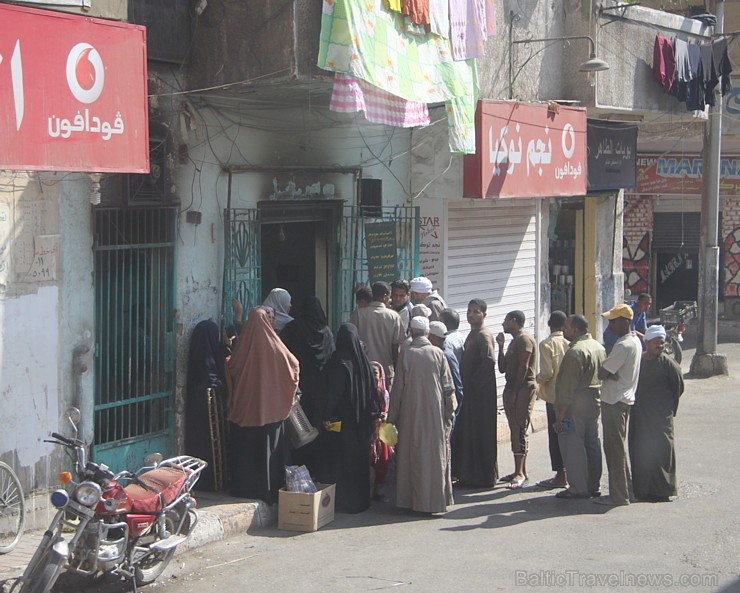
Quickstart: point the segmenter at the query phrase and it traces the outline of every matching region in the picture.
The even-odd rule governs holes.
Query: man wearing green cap
[[[609,321],[608,329],[619,337],[609,355],[603,362],[598,376],[602,380],[601,397],[601,412],[604,442],[604,450],[607,463],[609,479],[609,495],[595,499],[596,503],[613,506],[622,506],[630,504],[631,479],[627,461],[626,439],[627,433],[627,425],[631,408],[634,403],[642,351],[641,339],[629,328],[633,317],[633,310],[629,305],[619,304],[601,315]]]

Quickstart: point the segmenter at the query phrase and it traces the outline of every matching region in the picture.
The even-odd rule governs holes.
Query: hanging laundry
[[[429,126],[430,120],[427,105],[423,103],[408,101],[390,94],[385,91],[366,82],[359,80],[353,76],[337,72],[335,76],[330,103],[330,110],[335,112],[352,113],[364,110],[366,119],[372,123],[401,127]]]
[[[703,71],[703,79],[706,105],[715,106],[715,88],[721,82],[721,93],[723,96],[733,88],[730,79],[732,67],[728,54],[726,38],[721,38],[710,44],[701,44],[701,60]]]
[[[450,14],[451,37],[454,59],[459,60],[483,57],[485,52],[485,43],[488,37],[488,27],[486,19],[488,0],[449,0]]]
[[[486,5],[486,28],[485,32],[487,37],[491,37],[495,36],[497,31],[496,22],[496,15],[495,0],[486,0],[485,7]]]
[[[674,48],[676,68],[675,78],[671,93],[675,95],[678,100],[682,102],[686,102],[687,89],[687,85],[691,77],[691,71],[690,67],[687,42],[677,38],[674,42]]]
[[[690,74],[687,84],[686,107],[688,111],[692,111],[696,110],[703,111],[705,108],[705,90],[700,46],[694,43],[687,43]]]
[[[430,0],[403,0],[402,5],[402,14],[409,17],[411,21],[414,25],[430,25]]]
[[[449,39],[450,35],[450,23],[449,0],[430,0],[430,32],[445,39]]]
[[[402,4],[401,0],[383,0],[384,7],[389,10],[395,12],[402,13]]]
[[[460,125],[460,129],[451,129],[449,134],[450,150],[457,153],[475,153],[474,126],[467,125],[474,120],[478,89],[475,60],[454,61],[452,54],[451,42],[430,34],[423,39],[406,35],[397,28],[396,19],[392,14],[382,9],[382,0],[359,2],[355,0],[324,0],[317,66],[326,70],[348,74],[406,100],[423,103],[445,103],[455,116],[447,119],[454,126]]]
[[[676,67],[673,44],[670,39],[658,34],[655,39],[653,57],[653,79],[660,84],[665,93],[669,93],[674,83]]]

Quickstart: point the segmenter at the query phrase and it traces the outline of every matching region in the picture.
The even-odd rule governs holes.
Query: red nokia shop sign
[[[480,100],[476,113],[476,154],[464,156],[464,171],[463,196],[469,198],[571,196],[585,195],[587,190],[587,117],[585,108],[566,107],[556,104],[554,110],[543,104],[527,104],[512,102]]]
[[[0,4],[0,169],[149,173],[149,157],[146,54],[146,32],[144,27],[54,12]]]

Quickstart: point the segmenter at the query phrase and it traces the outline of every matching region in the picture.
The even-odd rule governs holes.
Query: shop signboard
[[[581,196],[586,194],[587,151],[586,146],[586,108],[562,106],[553,102],[546,104],[528,104],[516,102],[480,100],[476,113],[476,154],[464,156],[463,196],[471,198],[503,197],[512,198],[523,198],[553,196]]]
[[[369,223],[365,225],[366,248],[370,279],[372,283],[380,281],[393,282],[398,276],[397,245],[396,222],[380,222],[378,223]]]
[[[58,12],[0,4],[0,21],[3,25],[0,35],[0,169],[149,173],[149,155],[146,50],[146,28],[139,26]]]
[[[685,195],[702,195],[703,159],[698,156],[676,155],[650,155],[640,154],[637,160],[637,181],[635,193],[642,194]],[[740,191],[740,156],[733,156],[725,155],[720,161],[720,195],[727,196],[736,196]]]
[[[633,124],[616,123],[589,119],[587,123],[588,169],[588,191],[617,190],[621,188],[634,188],[636,183],[637,137],[637,126]]]

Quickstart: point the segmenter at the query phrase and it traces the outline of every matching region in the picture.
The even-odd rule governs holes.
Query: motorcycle
[[[682,360],[682,346],[683,338],[682,334],[686,331],[686,322],[694,318],[698,315],[698,309],[696,301],[677,301],[668,307],[660,309],[660,319],[661,323],[665,328],[667,334],[663,350],[665,354],[674,358],[675,361],[680,364]]]
[[[85,443],[78,438],[79,409],[71,408],[65,413],[74,430],[74,439],[52,432],[50,442],[64,447],[75,454],[75,480],[70,472],[60,473],[60,482],[66,486],[51,493],[51,504],[58,510],[21,578],[14,583],[10,593],[49,593],[62,572],[93,578],[105,576],[113,580],[124,578],[131,580],[135,592],[137,586],[151,583],[161,575],[172,558],[178,545],[187,540],[198,522],[196,503],[190,492],[208,463],[190,456],[180,456],[162,460],[161,454],[149,455],[144,466],[136,472],[122,471],[115,475],[107,466],[88,461]]]

